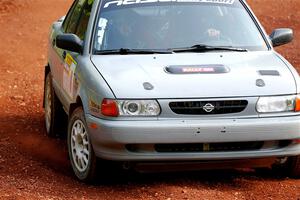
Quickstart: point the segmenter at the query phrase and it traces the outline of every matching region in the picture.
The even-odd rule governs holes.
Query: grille
[[[262,148],[264,144],[264,142],[238,142],[234,143],[212,143],[206,144],[202,143],[196,144],[156,144],[154,149],[158,152],[163,152],[167,153],[172,152],[186,153],[191,152],[218,152],[223,151],[221,152],[232,151],[246,151],[257,150]]]
[[[203,115],[222,114],[237,113],[241,112],[246,108],[248,104],[248,100],[226,100],[224,101],[194,101],[174,102],[170,102],[169,105],[172,111],[177,114],[194,115]]]

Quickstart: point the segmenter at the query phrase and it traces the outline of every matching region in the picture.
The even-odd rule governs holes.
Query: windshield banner
[[[116,8],[128,5],[134,5],[138,4],[140,5],[154,3],[195,3],[205,3],[214,4],[233,5],[235,2],[235,0],[114,0],[112,1],[108,1],[104,2],[103,7],[105,9],[114,7],[115,8]]]

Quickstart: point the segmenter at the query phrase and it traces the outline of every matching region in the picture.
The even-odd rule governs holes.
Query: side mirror
[[[291,29],[285,28],[281,28],[279,29],[275,29],[270,36],[271,42],[272,40],[273,47],[275,47],[283,45],[289,43],[293,40],[294,36],[293,35],[293,30]]]
[[[57,35],[56,40],[56,46],[59,48],[70,51],[80,53],[82,53],[83,49],[83,42],[79,37],[74,34],[60,34],[62,35]]]

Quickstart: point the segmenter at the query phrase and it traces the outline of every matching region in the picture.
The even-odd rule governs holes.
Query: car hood
[[[263,52],[236,52],[214,53],[191,53],[148,55],[95,55],[91,57],[92,62],[107,82],[110,87],[117,98],[195,98],[257,96],[293,94],[296,93],[296,85],[295,80],[291,72],[282,60],[272,51],[267,51]],[[171,73],[166,70],[167,66],[183,67],[188,70],[190,66],[195,67],[210,66],[223,66],[227,71],[223,73],[212,72],[202,73],[196,69],[196,73]],[[149,83],[145,89],[145,83]],[[194,68],[188,72],[194,71]]]

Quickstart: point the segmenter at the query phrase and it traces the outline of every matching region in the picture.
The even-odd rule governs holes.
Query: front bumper
[[[97,118],[90,115],[86,115],[86,120],[89,127],[89,132],[91,137],[94,150],[98,157],[109,160],[124,161],[191,161],[214,160],[244,159],[270,157],[282,157],[300,155],[300,144],[292,143],[287,146],[278,148],[268,148],[246,151],[202,152],[183,153],[175,152],[158,152],[150,150],[145,150],[137,152],[128,151],[126,145],[139,144],[137,145],[150,144],[179,144],[202,143],[216,143],[258,141],[271,141],[294,140],[300,138],[300,116],[277,117],[267,118],[231,119],[187,120],[163,120],[141,121],[128,121],[106,120]],[[98,128],[90,128],[91,123],[98,125]]]

